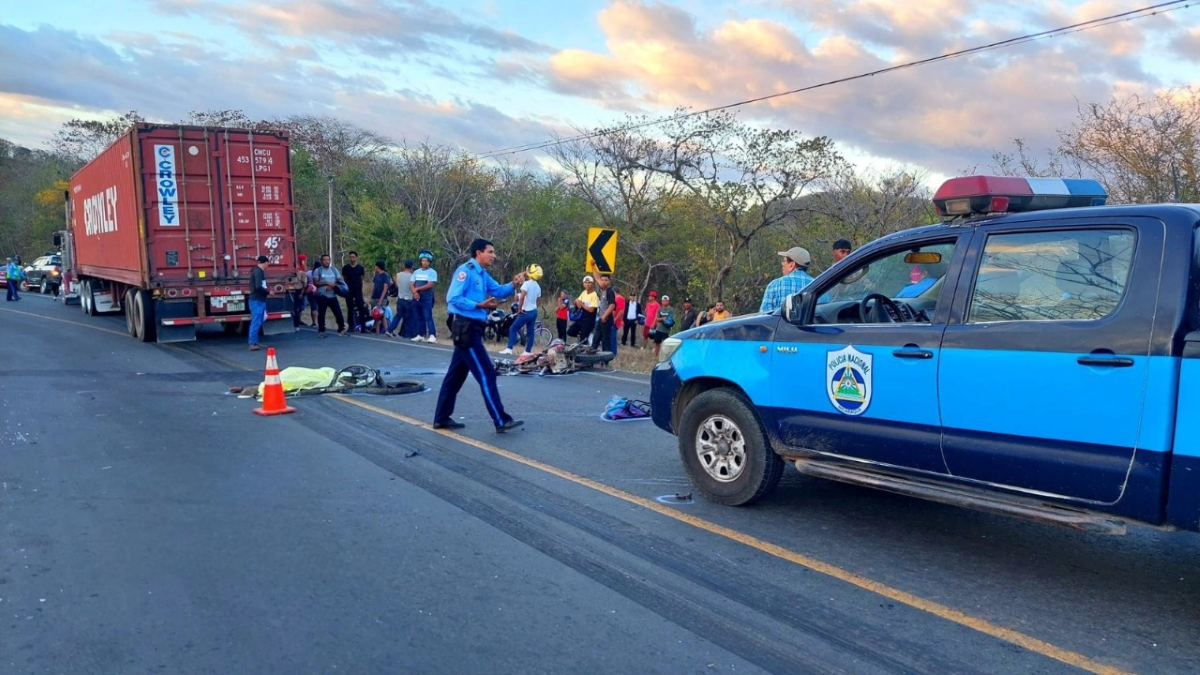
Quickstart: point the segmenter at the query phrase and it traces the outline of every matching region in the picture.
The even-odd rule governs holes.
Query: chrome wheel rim
[[[701,466],[710,477],[718,482],[727,483],[737,480],[745,470],[746,460],[745,437],[740,427],[729,418],[723,415],[713,415],[706,418],[697,429],[694,447]]]

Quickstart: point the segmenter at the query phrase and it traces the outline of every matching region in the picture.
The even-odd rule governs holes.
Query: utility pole
[[[333,259],[333,187],[334,177],[331,175],[327,176],[328,184],[328,246],[327,253]]]

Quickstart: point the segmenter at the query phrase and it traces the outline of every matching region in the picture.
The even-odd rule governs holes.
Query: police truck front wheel
[[[737,506],[751,504],[770,493],[779,482],[784,466],[784,460],[774,452],[767,441],[762,424],[746,399],[734,391],[722,388],[701,393],[691,400],[683,412],[679,432],[679,445],[681,458],[691,481],[705,498],[718,503]]]

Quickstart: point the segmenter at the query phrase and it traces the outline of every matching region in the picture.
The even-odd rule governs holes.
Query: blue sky
[[[241,109],[254,118],[306,114],[330,114],[402,142],[444,144],[480,153],[620,121],[625,114],[665,115],[679,105],[704,109],[1154,4],[1150,0],[1077,2],[840,0],[675,1],[619,0],[502,1],[362,0],[134,0],[34,2],[17,0],[0,18],[0,137],[38,148],[69,118],[106,118],[132,109],[151,119],[179,121],[191,110]],[[744,121],[834,138],[855,161],[904,164],[941,176],[988,164],[992,153],[1023,137],[1035,148],[1048,147],[1074,121],[1078,105],[1199,84],[1200,8],[1194,6],[1156,16],[818,90],[740,109]]]

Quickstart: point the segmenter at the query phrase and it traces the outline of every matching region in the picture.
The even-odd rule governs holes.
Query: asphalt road
[[[807,478],[790,469],[777,493],[756,507],[740,509],[656,499],[689,491],[672,437],[645,421],[606,423],[598,417],[611,394],[647,398],[647,377],[618,374],[501,378],[504,404],[527,424],[522,431],[496,436],[472,379],[458,401],[464,433],[435,432],[427,427],[450,348],[357,336],[319,340],[309,331],[273,338],[281,366],[395,366],[427,382],[427,392],[398,396],[309,397],[295,400],[296,414],[262,419],[226,389],[260,380],[265,352],[248,353],[242,341],[216,334],[178,345],[143,345],[126,336],[122,317],[93,317],[30,294],[0,312],[0,673],[935,673],[1200,672],[1200,536],[1133,527],[1125,537],[1100,537]]]

